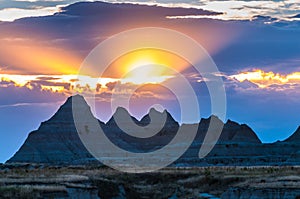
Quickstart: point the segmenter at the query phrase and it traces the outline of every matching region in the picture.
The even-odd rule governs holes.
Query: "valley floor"
[[[67,167],[25,164],[21,165],[0,165],[0,198],[99,198],[103,199],[118,198],[168,198],[172,199],[179,198],[264,198],[300,198],[300,167],[295,166],[273,167],[208,167],[186,168],[166,168],[153,173],[136,174],[122,173],[103,166],[71,166]]]

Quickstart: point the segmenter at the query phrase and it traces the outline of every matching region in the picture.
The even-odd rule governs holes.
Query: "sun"
[[[127,73],[121,80],[122,83],[126,83],[128,82],[136,84],[144,84],[148,83],[155,84],[161,83],[166,80],[170,78],[174,77],[174,73],[169,67],[149,62],[143,62],[136,66],[132,66],[132,70]]]
[[[152,49],[142,49],[130,52],[116,59],[105,72],[105,76],[121,79],[119,80],[123,83],[146,84],[148,83],[157,84],[161,83],[175,76],[177,72],[179,72],[186,68],[190,65],[186,60],[181,57],[170,52],[158,49]]]

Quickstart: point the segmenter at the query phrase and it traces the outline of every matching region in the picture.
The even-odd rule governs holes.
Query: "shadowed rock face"
[[[288,138],[283,142],[289,143],[290,141],[290,143],[294,142],[298,142],[299,144],[300,140],[300,125],[295,132]]]
[[[222,132],[219,138],[218,137],[218,142],[219,144],[224,143],[222,144],[229,143],[244,143],[261,144],[261,142],[255,133],[250,127],[245,124],[241,125],[237,123],[230,120],[229,120],[224,124]],[[198,132],[196,137],[196,141],[199,142],[203,142],[203,140],[208,130],[211,119],[213,117],[215,122],[221,123],[223,122],[216,117],[214,116],[210,116],[212,117],[205,119],[201,119],[200,123],[198,124],[186,124],[189,126],[194,126],[198,125]]]
[[[72,99],[78,98],[80,102],[78,105],[83,107],[88,106],[86,102],[82,96],[76,95],[76,96],[68,98],[66,102],[59,109],[48,121],[42,122],[39,128],[35,131],[31,132],[25,142],[19,150],[8,162],[29,162],[52,163],[56,164],[65,163],[74,163],[79,160],[87,160],[93,158],[83,145],[77,133],[75,125],[73,120],[72,107]]]
[[[176,134],[179,128],[179,125],[167,111],[161,112],[155,110],[154,108],[150,109],[149,113],[143,117],[140,121],[130,115],[126,109],[119,107],[113,115],[111,119],[106,123],[107,130],[105,132],[106,134],[114,144],[126,150],[134,152],[150,152],[161,148],[170,142]],[[124,133],[130,131],[134,131],[140,134],[149,135],[155,132],[153,136],[147,138],[143,138],[132,136],[126,133]],[[117,118],[118,122],[115,121]],[[123,144],[126,143],[126,145]]]
[[[57,164],[71,164],[94,163],[95,161],[94,157],[90,154],[82,143],[77,132],[73,117],[72,106],[72,102],[77,102],[73,104],[84,114],[92,114],[88,105],[82,96],[76,95],[69,98],[50,119],[42,123],[36,131],[31,132],[25,142],[16,154],[11,159],[7,161],[8,163],[15,162],[31,162]],[[99,121],[100,126],[104,131],[109,139],[116,145],[129,151],[140,151],[144,152],[153,150],[165,145],[172,139],[179,127],[178,123],[176,122],[168,112],[160,113],[153,109],[140,121],[137,120],[128,113],[126,109],[119,107],[113,117],[105,124]],[[153,137],[146,139],[135,138],[127,134],[120,129],[114,120],[114,116],[119,116],[121,119],[127,115],[135,124],[142,126],[147,126],[151,120],[149,115],[157,121],[166,120],[160,131]],[[124,123],[122,120],[119,122]],[[86,117],[83,114],[82,117]]]
[[[230,120],[228,120],[224,127],[222,134],[221,140],[235,142],[257,143],[261,143],[261,142],[257,136],[251,128],[245,124],[240,125],[237,123]]]
[[[105,124],[96,119],[106,135],[114,144],[121,148],[134,152],[150,152],[161,148],[170,142],[174,137],[179,129],[188,134],[193,130],[197,130],[197,135],[192,144],[189,148],[179,160],[175,162],[175,165],[193,165],[197,166],[206,165],[265,165],[298,164],[300,161],[299,155],[300,148],[293,143],[300,140],[300,131],[299,129],[289,138],[285,141],[272,144],[262,144],[257,136],[250,127],[244,124],[241,125],[235,122],[229,120],[225,123],[217,144],[211,152],[203,159],[198,159],[198,154],[212,118],[217,123],[223,124],[221,120],[214,116],[206,119],[201,119],[200,124],[185,124],[180,126],[167,111],[162,112],[152,109],[139,121],[130,115],[126,109],[122,108],[118,108],[111,119]],[[84,117],[89,115],[93,117],[90,108],[82,96],[76,95],[69,98],[49,120],[41,123],[40,127],[35,131],[31,132],[25,142],[19,150],[7,163],[20,162],[59,164],[82,164],[97,163],[95,159],[87,150],[79,138],[73,119],[72,104],[78,108]],[[148,131],[158,131],[155,135],[147,138],[138,138],[125,133],[129,129],[136,129],[142,133]],[[118,124],[126,128],[120,128]],[[129,125],[135,124],[134,128]],[[119,119],[117,124],[115,119]],[[86,131],[90,128],[87,126]]]
[[[287,164],[293,164],[291,165],[299,164],[300,162],[300,125],[297,129],[290,137],[282,142],[288,145],[293,146],[295,150],[293,152],[290,156],[287,161]]]

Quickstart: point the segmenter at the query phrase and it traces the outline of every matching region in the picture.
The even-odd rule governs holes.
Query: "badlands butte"
[[[187,132],[198,127],[196,138],[187,151],[175,163],[169,166],[256,166],[265,165],[267,166],[300,165],[300,126],[291,136],[285,140],[269,144],[262,143],[252,129],[245,124],[239,124],[233,121],[229,120],[225,123],[220,137],[217,144],[209,154],[205,158],[199,159],[198,153],[207,131],[211,119],[218,123],[223,122],[214,116],[206,119],[201,119],[200,124],[184,124],[180,126],[166,110],[162,113],[153,109],[139,121],[132,117],[135,123],[141,126],[145,126],[149,124],[150,120],[150,114],[157,121],[166,120],[162,129],[154,136],[150,138],[139,139],[131,136],[123,132],[116,123],[113,116],[107,123],[104,123],[98,120],[99,124],[109,139],[116,145],[126,150],[138,152],[147,152],[156,150],[163,147],[173,139],[179,128],[184,128]],[[87,151],[79,137],[74,122],[72,108],[72,100],[76,100],[76,106],[85,114],[92,115],[90,108],[83,97],[78,94],[69,98],[49,120],[42,123],[38,129],[30,133],[25,142],[12,158],[7,161],[7,163],[41,163],[59,165],[70,165],[91,164],[98,163],[88,151]],[[114,116],[119,117],[131,117],[125,108],[117,108]],[[86,129],[88,132],[89,128],[87,125]]]
[[[125,173],[108,168],[95,159],[86,149],[80,139],[75,126],[72,109],[72,102],[76,101],[76,105],[83,113],[92,115],[90,108],[83,97],[78,94],[69,98],[50,119],[42,123],[38,129],[30,133],[24,143],[14,156],[4,164],[0,165],[0,198],[151,198],[241,198],[300,198],[300,135],[300,127],[287,140],[271,143],[262,143],[254,132],[249,126],[229,120],[225,123],[220,137],[213,149],[205,158],[199,159],[198,154],[211,120],[223,124],[216,116],[201,120],[198,124],[187,124],[179,125],[167,111],[159,112],[153,109],[139,121],[132,117],[133,121],[140,126],[147,126],[150,122],[150,114],[153,122],[162,120],[166,117],[166,121],[162,129],[154,136],[150,138],[135,138],[123,132],[118,126],[113,116],[106,124],[97,120],[108,138],[118,147],[135,152],[150,152],[162,148],[172,140],[179,129],[183,128],[188,134],[190,130],[197,129],[197,135],[190,147],[179,159],[167,167],[154,172],[137,174]],[[125,116],[131,117],[125,108],[118,108],[114,116],[120,117]],[[86,131],[90,130],[87,125]]]

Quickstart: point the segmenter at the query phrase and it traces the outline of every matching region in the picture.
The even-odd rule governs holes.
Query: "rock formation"
[[[39,128],[35,131],[31,132],[25,142],[17,152],[8,162],[33,162],[40,163],[61,164],[65,164],[69,163],[72,164],[79,160],[86,161],[93,158],[83,145],[77,133],[73,118],[72,109],[72,101],[74,98],[78,98],[80,102],[77,106],[88,106],[86,102],[82,96],[77,95],[69,98],[67,100],[59,109],[48,121],[42,122]]]
[[[299,143],[300,141],[300,125],[295,132],[289,137],[285,140],[284,141],[284,142],[289,143]]]
[[[279,142],[271,144],[262,144],[258,137],[250,127],[244,124],[241,125],[230,120],[225,123],[221,134],[216,145],[206,158],[199,159],[198,154],[209,126],[211,119],[223,125],[221,120],[214,116],[206,119],[201,119],[200,124],[184,124],[180,126],[167,111],[160,112],[152,108],[140,121],[130,115],[126,109],[122,108],[118,108],[111,119],[105,124],[93,117],[90,108],[82,96],[78,95],[69,98],[49,120],[42,123],[36,131],[31,132],[25,142],[19,150],[7,163],[25,162],[31,163],[66,164],[81,164],[98,163],[92,155],[87,150],[81,141],[77,132],[73,117],[72,106],[72,101],[83,116],[88,115],[97,121],[106,135],[115,145],[126,150],[134,152],[149,152],[154,151],[163,147],[173,139],[179,129],[188,134],[192,129],[197,130],[197,135],[192,144],[182,157],[173,164],[177,166],[184,165],[200,166],[209,165],[271,165],[298,164],[300,161],[300,149],[296,143],[300,140],[300,128],[289,138],[283,142]],[[142,137],[136,137],[126,133],[131,130],[134,133],[143,134],[155,131],[154,136]],[[90,128],[87,124],[86,132]]]

